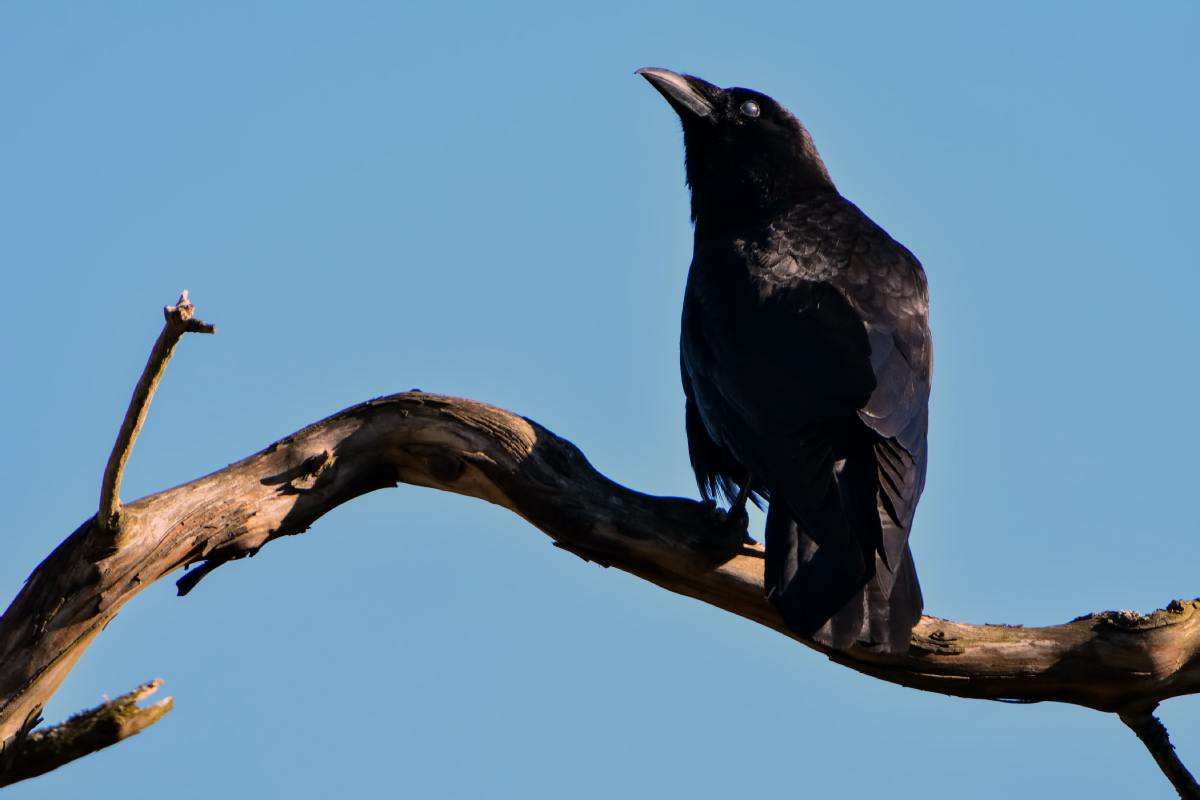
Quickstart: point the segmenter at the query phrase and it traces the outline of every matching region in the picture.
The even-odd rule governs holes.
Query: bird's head
[[[720,88],[701,79],[660,68],[644,68],[636,71],[659,91],[678,114],[683,126],[687,180],[692,192],[692,220],[719,219],[724,222],[761,216],[789,205],[809,193],[835,189],[808,131],[791,113],[765,94],[744,88]]]

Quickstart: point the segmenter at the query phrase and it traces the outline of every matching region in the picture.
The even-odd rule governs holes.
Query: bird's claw
[[[745,508],[741,508],[735,513],[730,510],[722,509],[712,500],[704,500],[703,504],[718,526],[742,533],[745,542],[754,543],[748,532],[749,518]]]

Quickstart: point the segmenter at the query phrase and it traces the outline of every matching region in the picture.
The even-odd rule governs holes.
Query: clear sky
[[[569,3],[64,3],[40,0],[0,8],[0,253],[6,296],[0,327],[5,379],[5,543],[0,586],[9,598],[34,564],[94,510],[104,460],[166,305],[185,287],[219,335],[186,339],[171,367],[128,471],[127,500],[219,468],[318,418],[369,397],[416,387],[486,400],[528,415],[574,441],[612,478],[648,492],[692,495],[677,369],[678,312],[691,243],[677,119],[633,69],[656,64],[771,93],[807,123],[840,189],[920,256],[930,277],[936,354],[929,479],[912,540],[930,613],[969,621],[1050,624],[1104,608],[1152,609],[1200,593],[1196,528],[1197,252],[1200,26],[1191,3],[817,4],[790,2]],[[1011,706],[917,693],[862,677],[754,624],[569,556],[511,514],[478,501],[404,486],[358,500],[249,560],[221,567],[183,601],[165,581],[127,606],[84,658],[45,713],[53,721],[159,676],[178,708],[148,733],[9,792],[17,798],[418,797],[1172,797],[1143,748],[1116,719],[1066,706]],[[1162,709],[1182,755],[1200,768],[1200,703],[1184,698]]]

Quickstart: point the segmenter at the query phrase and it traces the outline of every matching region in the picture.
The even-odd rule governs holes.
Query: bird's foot
[[[748,528],[749,520],[747,512],[744,506],[736,509],[720,509],[713,500],[704,500],[703,504],[708,512],[719,526],[741,533],[744,542],[751,543],[756,541],[749,535]]]

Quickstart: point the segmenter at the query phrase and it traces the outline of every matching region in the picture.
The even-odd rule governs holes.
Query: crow
[[[703,498],[713,504],[721,495],[732,504],[728,518],[743,518],[746,500],[767,504],[764,584],[768,596],[793,632],[840,651],[858,643],[889,654],[905,652],[924,604],[907,540],[925,479],[932,354],[926,275],[917,259],[837,190],[805,126],[771,97],[745,88],[721,88],[696,77],[658,68],[638,70],[665,98],[681,119],[694,234],[693,256],[685,288],[681,330],[681,368],[690,459]]]

